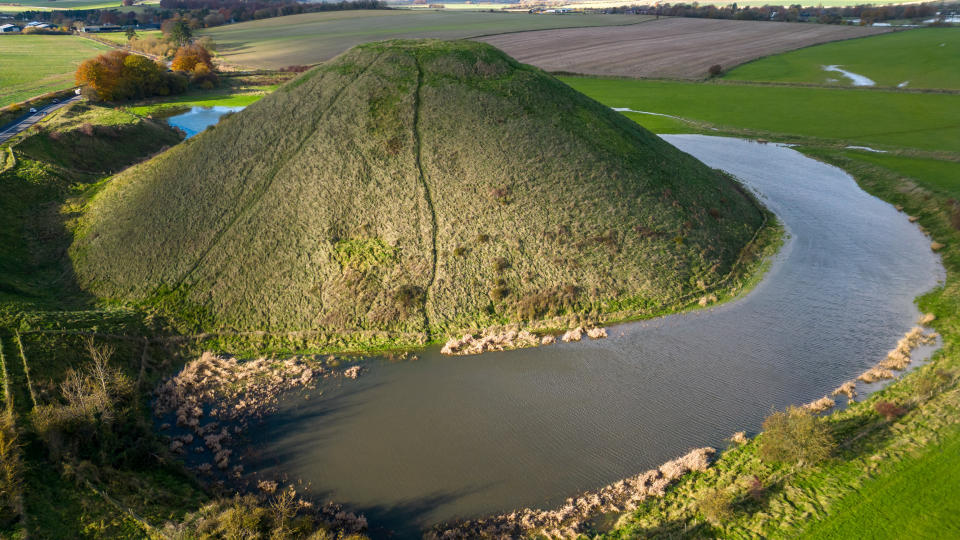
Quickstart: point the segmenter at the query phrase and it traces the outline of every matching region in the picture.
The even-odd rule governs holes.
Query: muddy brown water
[[[377,358],[365,362],[368,371],[359,379],[325,387],[321,396],[287,396],[279,413],[251,431],[259,459],[246,461],[246,468],[267,476],[281,474],[311,483],[313,495],[334,500],[368,516],[374,537],[412,537],[433,523],[523,507],[552,507],[584,490],[594,489],[662,463],[700,445],[722,446],[734,431],[756,432],[770,410],[817,399],[879,361],[920,316],[913,298],[937,285],[945,274],[925,235],[890,205],[863,192],[848,174],[782,146],[698,135],[671,135],[663,138],[711,166],[731,172],[752,189],[782,219],[789,236],[762,283],[742,299],[707,310],[611,327],[609,339],[466,357],[442,357],[437,347],[419,352],[417,361],[393,363]]]

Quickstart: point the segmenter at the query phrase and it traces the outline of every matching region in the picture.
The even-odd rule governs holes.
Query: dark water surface
[[[718,137],[675,135],[663,138],[711,166],[729,171],[755,190],[784,223],[790,236],[763,282],[743,299],[704,311],[611,327],[609,339],[466,357],[443,357],[436,347],[420,353],[418,361],[401,363],[371,360],[365,376],[325,390],[321,397],[287,399],[280,412],[251,434],[263,444],[259,466],[248,462],[246,468],[270,475],[279,471],[312,483],[314,492],[366,513],[378,537],[390,529],[405,537],[434,522],[528,506],[551,507],[583,490],[594,489],[672,459],[699,445],[724,446],[724,439],[740,429],[755,432],[770,410],[817,399],[880,360],[919,316],[912,300],[944,278],[943,270],[924,235],[890,205],[864,193],[845,172],[810,159],[787,147]]]
[[[225,114],[242,110],[244,106],[214,106],[210,107],[194,106],[187,112],[183,113],[167,118],[167,123],[172,126],[179,128],[185,132],[187,139],[201,132],[211,125],[215,125],[220,119]]]

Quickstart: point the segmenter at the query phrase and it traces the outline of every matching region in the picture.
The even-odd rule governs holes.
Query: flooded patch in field
[[[215,125],[220,119],[224,115],[242,110],[244,106],[220,106],[206,107],[194,106],[188,111],[184,113],[172,116],[166,119],[168,124],[174,127],[181,129],[186,135],[187,139],[201,132],[211,125]]]
[[[876,153],[889,153],[885,150],[875,149],[871,147],[855,145],[851,145],[844,147],[847,149],[861,150],[864,151]]]
[[[722,447],[734,432],[755,433],[771,409],[815,401],[880,362],[920,317],[913,300],[945,277],[928,238],[892,206],[863,192],[848,174],[780,145],[698,135],[671,135],[663,138],[709,165],[733,173],[781,218],[789,236],[763,281],[744,298],[706,310],[607,328],[610,338],[466,357],[442,356],[437,346],[417,353],[416,361],[395,362],[383,357],[366,361],[367,373],[349,384],[323,384],[309,399],[291,394],[281,402],[279,412],[251,431],[254,444],[244,464],[249,472],[311,482],[314,494],[343,504],[368,516],[373,537],[412,536],[431,523],[528,507],[552,508],[585,490],[595,489],[656,466],[699,446]],[[917,362],[931,347],[913,354]]]
[[[826,65],[821,68],[825,71],[839,73],[850,80],[853,86],[875,86],[875,82],[867,77],[843,69],[838,65]]]
[[[652,112],[648,111],[643,111],[635,110],[628,108],[613,107],[612,110],[619,112],[627,112],[648,115],[658,116],[671,118],[678,119],[683,119],[680,117],[663,113]]]

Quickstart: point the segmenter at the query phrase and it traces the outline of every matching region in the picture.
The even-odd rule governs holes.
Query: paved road
[[[77,101],[82,98],[79,96],[74,96],[58,103],[54,103],[39,109],[34,113],[28,113],[23,117],[18,120],[4,126],[0,127],[0,143],[3,143],[17,134],[27,129],[55,110]]]

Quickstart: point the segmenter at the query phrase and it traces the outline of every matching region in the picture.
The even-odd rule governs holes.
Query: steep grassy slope
[[[79,292],[72,282],[71,272],[63,264],[70,239],[61,223],[59,206],[52,203],[77,194],[106,175],[179,141],[177,135],[164,125],[124,112],[81,104],[75,104],[59,110],[18,139],[14,147],[0,149],[5,160],[0,160],[0,263],[0,310],[7,309],[6,301],[11,298],[18,307],[23,302],[46,306],[53,302],[59,305],[70,304],[67,299]]]
[[[518,64],[489,45],[467,42],[401,41],[364,45],[312,71],[195,138],[115,177],[90,204],[70,252],[81,282],[95,295],[157,305],[196,328],[342,334],[358,332],[369,338],[406,341],[431,339],[466,328],[564,314],[632,316],[660,312],[723,278],[764,218],[735,184],[631,122],[536,69]]]

